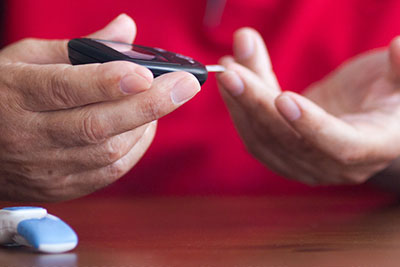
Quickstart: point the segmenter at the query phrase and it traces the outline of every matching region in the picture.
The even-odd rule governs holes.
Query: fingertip
[[[234,58],[232,56],[228,55],[221,57],[218,62],[218,64],[223,65],[224,65],[224,66],[229,64],[230,63],[234,62]]]
[[[151,83],[140,75],[135,73],[131,73],[126,75],[121,79],[120,84],[121,91],[125,94],[132,94],[139,93],[145,91],[150,88]]]
[[[242,27],[234,32],[234,41],[238,41],[236,40],[247,37],[251,37],[250,38],[256,34],[257,34],[257,32],[254,28],[248,27]]]
[[[116,20],[121,21],[120,24],[125,25],[126,30],[131,33],[133,33],[133,36],[135,36],[137,31],[137,27],[135,22],[132,17],[131,17],[125,13],[121,13],[116,19]],[[133,38],[132,41],[133,43]]]
[[[266,89],[265,85],[261,79],[250,70],[244,66],[235,62],[229,62],[225,64],[224,63],[225,71],[216,75],[217,79],[223,90],[228,91],[226,92],[235,97],[246,95],[241,99],[253,98],[255,93],[259,97],[266,97],[266,93],[269,98],[269,90],[264,90]]]
[[[275,104],[277,108],[282,114],[284,117],[290,121],[296,121],[300,119],[309,121],[310,120],[314,120],[317,118],[321,118],[326,116],[326,111],[316,104],[310,100],[303,96],[297,93],[289,91],[285,91],[275,98]]]
[[[154,135],[157,129],[158,122],[159,121],[155,120],[151,122],[150,122],[148,127],[146,129],[144,135],[148,135],[149,134]]]
[[[237,96],[241,95],[244,91],[245,85],[244,87],[244,83],[238,74],[233,70],[228,69],[224,72],[217,75],[217,78],[221,85],[227,92],[233,96]]]
[[[153,81],[153,76],[150,70],[140,65],[131,62],[123,61],[113,61],[97,65],[99,68],[97,72],[103,84],[103,88],[116,88],[112,85],[116,82],[119,82],[119,88],[123,94],[135,94],[149,89]]]
[[[247,32],[249,34],[258,34],[258,31],[255,29],[251,27],[243,27],[241,28],[235,31],[237,32],[233,33],[236,35],[236,34],[240,34],[244,32]]]
[[[275,104],[279,112],[290,125],[297,134],[308,143],[333,158],[337,158],[338,153],[343,153],[344,149],[348,150],[352,147],[356,146],[357,142],[362,142],[358,131],[352,125],[337,117],[327,112],[315,103],[303,96],[292,92],[284,92],[275,99]]]
[[[103,28],[92,34],[88,37],[102,39],[120,42],[129,43],[133,42],[136,35],[136,29],[137,31],[136,25],[134,21],[131,17],[124,13],[122,13],[114,19]]]
[[[121,13],[121,14],[114,18],[106,27],[110,26],[115,24],[119,26],[123,25],[127,25],[129,27],[133,27],[131,28],[136,29],[136,25],[134,21],[130,16],[125,13]]]
[[[170,94],[170,98],[174,105],[181,105],[189,100],[195,96],[201,89],[200,83],[195,76],[187,72],[179,71],[181,72],[174,72],[166,74],[161,76],[165,81],[170,82],[174,80],[174,82],[171,88]]]
[[[282,93],[282,94],[278,96],[275,100],[275,104],[278,110],[283,117],[287,120],[291,122],[298,120],[301,116],[302,112],[298,104],[294,99],[294,94],[286,93]]]
[[[196,90],[200,91],[201,87],[199,82],[197,78],[192,74],[188,72],[184,71],[178,71],[176,72],[172,72],[165,75],[169,75],[174,76],[174,79],[183,80],[185,80],[187,84],[195,88],[196,88]]]
[[[303,135],[311,137],[317,132],[321,132],[321,129],[325,129],[325,134],[336,134],[338,129],[342,129],[342,134],[350,129],[346,123],[327,112],[321,107],[312,101],[301,95],[293,92],[283,92],[275,100],[275,105],[280,114],[298,131]]]
[[[127,19],[131,19],[132,20],[130,16],[123,12],[124,13],[120,13],[114,20],[125,19],[123,20]]]
[[[153,74],[149,69],[145,67],[140,65],[136,65],[135,72],[145,79],[150,85],[153,82],[154,78]]]
[[[252,30],[249,28],[242,28],[240,29],[234,33],[234,38],[233,49],[235,57],[239,60],[246,60],[250,58],[254,53],[255,48],[255,44],[254,39],[252,35]]]

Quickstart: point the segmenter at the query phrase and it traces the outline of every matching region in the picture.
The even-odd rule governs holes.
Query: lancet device
[[[0,244],[13,246],[16,245],[21,245],[31,247],[37,251],[47,253],[62,253],[74,249],[78,243],[78,238],[73,229],[60,219],[58,217],[48,214],[46,209],[38,207],[9,207],[0,210]]]

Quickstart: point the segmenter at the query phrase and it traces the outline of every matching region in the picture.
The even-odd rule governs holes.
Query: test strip
[[[225,67],[220,65],[207,65],[206,68],[208,72],[223,72],[225,71]]]

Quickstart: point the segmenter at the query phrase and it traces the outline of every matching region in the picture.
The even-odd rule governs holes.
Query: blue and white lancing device
[[[38,207],[9,207],[0,210],[0,244],[7,245],[22,245],[31,247],[40,252],[51,253],[62,253],[74,249],[78,243],[78,238],[73,229],[57,217],[52,215],[48,214],[46,209]]]

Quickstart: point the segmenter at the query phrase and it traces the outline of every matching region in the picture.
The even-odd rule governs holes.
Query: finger
[[[393,79],[399,82],[400,78],[400,36],[398,36],[391,41],[389,48],[389,53],[390,69],[390,73]]]
[[[132,18],[127,15],[123,13],[118,16],[105,27],[102,29],[94,33],[87,36],[87,37],[92,38],[115,41],[118,42],[129,43],[129,44],[133,43],[136,36],[137,30],[136,25]]]
[[[227,65],[231,63],[234,63],[235,61],[234,57],[229,55],[225,56],[223,56],[219,61],[221,65]]]
[[[70,63],[68,58],[67,47],[68,40],[51,40],[31,38],[26,38],[4,48],[0,53],[0,62],[5,63],[16,63],[20,62],[32,64],[55,64]]]
[[[63,175],[75,174],[104,167],[112,164],[126,155],[143,136],[148,127],[153,127],[149,124],[145,124],[135,129],[112,137],[100,144],[96,144],[87,146],[80,146],[63,149],[59,155],[60,159],[64,164],[63,168],[54,169],[54,173],[62,176]],[[156,124],[156,121],[151,123]]]
[[[31,155],[31,159],[25,161],[29,168],[31,174],[33,173],[39,177],[45,177],[53,179],[83,172],[107,166],[120,159],[128,153],[143,135],[146,130],[151,125],[147,124],[130,131],[123,133],[108,139],[102,143],[94,145],[65,148],[50,148],[42,146],[43,150],[35,152],[29,152]],[[27,176],[23,167],[20,171],[20,175]],[[36,159],[32,162],[32,158]]]
[[[2,61],[13,62],[20,62],[36,64],[47,64],[70,63],[68,56],[67,44],[69,40],[49,40],[28,38],[7,47],[1,52],[2,57]],[[121,42],[132,43],[136,35],[136,26],[133,20],[125,14],[121,14],[102,29],[92,34],[88,35],[89,38],[95,38]]]
[[[274,104],[274,97],[267,93],[265,95],[265,85],[260,81],[257,82],[258,77],[253,74],[255,77],[240,71],[233,73],[241,73],[246,81],[244,87],[246,87],[245,92],[239,96],[233,96],[225,90],[223,86],[219,83],[221,94],[227,106],[233,121],[249,152],[262,160],[266,158],[276,158],[280,162],[278,155],[282,153],[282,158],[285,158],[285,153],[292,149],[287,140],[291,142],[298,139],[298,135],[279,114]],[[230,79],[228,76],[228,81],[231,82],[236,78]],[[286,165],[285,161],[277,165]],[[269,154],[270,152],[274,155],[266,155],[265,153]],[[221,80],[226,79],[222,76]]]
[[[248,69],[236,63],[228,61],[220,61],[226,67],[226,71],[216,76],[221,89],[229,93],[238,104],[244,108],[244,109],[254,113],[259,113],[260,107],[265,112],[271,112],[275,109],[274,104],[274,99],[278,94],[270,87],[263,82],[258,76]]]
[[[40,126],[49,136],[55,142],[64,146],[99,143],[110,137],[136,128],[150,122],[158,119],[174,110],[193,97],[196,93],[200,91],[200,86],[196,78],[191,74],[184,72],[175,72],[163,75],[155,79],[150,89],[144,92],[115,101],[95,104],[83,107],[79,109],[74,109],[49,113],[42,116]]]
[[[371,143],[362,134],[349,124],[329,114],[312,102],[305,98],[297,94],[290,92],[285,92],[277,98],[275,102],[277,108],[280,113],[294,129],[303,137],[306,142],[311,144],[312,147],[325,153],[335,160],[350,162],[356,158],[363,157],[366,152],[371,147]]]
[[[125,156],[108,166],[74,175],[69,177],[64,187],[65,191],[58,194],[58,196],[67,196],[63,198],[68,198],[86,195],[102,188],[116,181],[130,170],[134,166],[135,166],[144,154],[150,145],[154,137],[156,129],[156,124],[152,123],[147,129],[143,136]]]
[[[263,136],[271,136],[285,140],[287,137],[291,137],[296,134],[286,122],[279,114],[275,106],[274,101],[278,94],[262,81],[258,76],[248,69],[241,65],[234,63],[220,62],[226,66],[226,72],[217,75],[217,79],[220,90],[227,94],[221,94],[227,106],[236,126],[243,136],[250,126],[255,133],[263,138]]]
[[[255,73],[274,90],[278,92],[280,91],[279,86],[272,68],[271,60],[270,59],[264,42],[260,34],[255,30],[251,28],[243,28],[235,32],[234,37],[234,41],[233,48],[236,61],[251,70]]]
[[[63,64],[51,65],[15,64],[8,65],[3,67],[3,73],[4,81],[10,89],[12,88],[23,108],[32,111],[44,111],[65,109],[88,104],[116,99],[129,95],[144,91],[150,88],[153,78],[152,74],[147,68],[130,62],[122,61],[117,61],[101,64],[91,64],[76,66],[72,66]]]
[[[296,180],[309,185],[314,185],[317,181],[312,177],[318,177],[309,174],[314,171],[315,167],[309,170],[304,167],[304,158],[294,155],[293,151],[300,147],[304,148],[303,141],[288,128],[286,124],[282,124],[281,120],[273,119],[270,115],[264,114],[269,121],[268,124],[272,126],[265,126],[265,120],[255,123],[256,118],[246,113],[229,94],[223,91],[221,92],[229,109],[229,111],[238,131],[244,142],[248,151],[262,162],[271,170],[287,178]],[[290,168],[287,167],[289,163]]]

